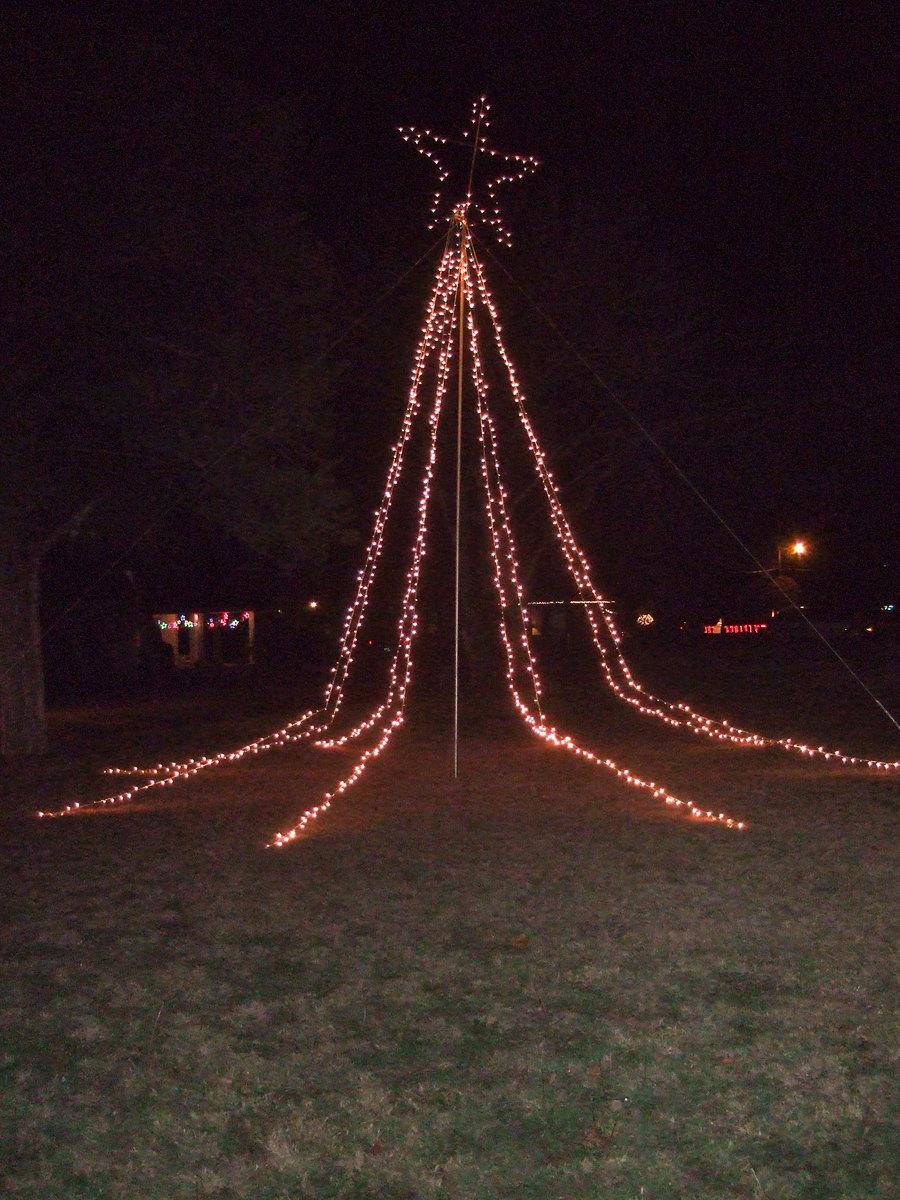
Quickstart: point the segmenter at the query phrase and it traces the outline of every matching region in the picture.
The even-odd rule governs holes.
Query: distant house
[[[613,607],[611,602],[603,600],[590,601],[575,599],[573,600],[541,600],[528,602],[525,607],[531,635],[547,641],[560,644],[567,642],[574,628],[583,628],[585,608],[589,607],[611,611]]]
[[[227,666],[248,665],[253,663],[256,614],[250,610],[157,612],[152,615],[162,643],[170,649],[173,663],[180,668],[193,667],[201,663]]]

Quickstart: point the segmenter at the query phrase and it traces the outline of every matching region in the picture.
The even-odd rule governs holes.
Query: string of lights
[[[362,753],[348,775],[341,779],[319,804],[307,809],[293,826],[274,835],[271,846],[282,847],[293,841],[323,812],[331,805],[332,800],[357,782],[371,761],[382,753],[396,730],[403,723],[406,700],[412,676],[413,643],[420,624],[417,603],[422,564],[427,551],[428,512],[437,453],[440,417],[451,369],[457,314],[455,301],[462,264],[460,238],[450,238],[443,259],[453,269],[440,273],[444,283],[435,312],[438,335],[429,341],[429,347],[437,352],[436,398],[429,417],[430,433],[428,462],[420,485],[418,505],[418,524],[397,631],[394,658],[391,666],[389,696],[395,698],[395,705],[376,742]],[[333,738],[330,745],[343,744],[344,738]],[[328,744],[320,738],[315,745]],[[401,663],[403,671],[401,680],[398,668]]]
[[[470,254],[480,302],[489,316],[497,349],[503,361],[517,413],[526,437],[548,505],[552,525],[580,600],[585,601],[584,611],[606,681],[619,698],[636,707],[645,715],[656,717],[675,727],[682,726],[696,733],[735,744],[762,747],[777,747],[809,757],[821,757],[848,765],[861,766],[883,771],[900,769],[900,763],[851,755],[843,751],[812,746],[789,737],[771,738],[739,728],[722,719],[711,718],[697,712],[682,702],[667,701],[650,693],[636,681],[621,650],[622,638],[610,608],[592,582],[589,563],[574,537],[565,514],[556,484],[526,410],[525,399],[510,356],[503,342],[502,329],[495,304],[488,290],[482,265],[470,246]]]
[[[232,612],[177,614],[171,617],[156,617],[156,626],[162,631],[190,630],[204,626],[209,629],[222,628],[235,629],[249,622],[252,615],[246,611],[238,613]]]
[[[629,786],[650,791],[652,795],[696,818],[718,823],[741,831],[746,825],[723,812],[702,809],[693,802],[679,798],[654,781],[647,780],[609,758],[602,758],[547,722],[540,710],[540,699],[543,689],[531,645],[530,629],[524,595],[519,584],[518,558],[507,506],[508,493],[502,481],[495,423],[489,407],[489,396],[480,356],[478,335],[474,318],[475,296],[469,293],[470,337],[481,449],[481,474],[485,498],[485,508],[490,535],[494,579],[500,614],[500,633],[507,663],[507,683],[514,705],[531,731],[552,746],[564,749],[593,765],[604,767]],[[510,596],[514,596],[518,617],[519,637],[512,636],[507,626],[507,615],[510,611]],[[531,706],[523,697],[516,680],[524,675],[530,684],[532,696]]]
[[[412,649],[419,622],[417,603],[421,570],[428,544],[427,517],[436,458],[440,414],[452,365],[453,336],[456,319],[455,299],[459,261],[459,244],[450,242],[443,255],[427,311],[424,331],[418,346],[401,433],[392,451],[388,477],[354,596],[346,616],[337,659],[319,709],[311,710],[281,729],[253,741],[236,750],[147,767],[107,768],[107,774],[143,777],[146,781],[86,805],[76,802],[56,812],[39,812],[42,817],[73,815],[87,807],[110,806],[133,800],[138,793],[187,779],[204,770],[300,740],[310,740],[319,748],[337,748],[372,731],[375,742],[364,751],[353,769],[319,805],[303,814],[295,829],[275,836],[274,845],[284,844],[329,806],[332,798],[356,782],[369,762],[382,752],[402,719],[412,671]],[[419,519],[398,622],[386,696],[374,712],[341,735],[326,737],[340,710],[381,553],[393,498],[402,470],[404,453],[414,431],[415,419],[419,413],[421,384],[429,366],[435,367],[435,398],[428,416],[429,444],[427,461],[419,491]]]
[[[790,737],[768,738],[649,693],[635,678],[622,650],[622,637],[608,604],[593,583],[590,566],[569,525],[556,484],[526,409],[526,399],[504,341],[498,311],[470,237],[469,218],[475,213],[505,239],[495,189],[536,169],[535,158],[503,154],[486,146],[488,104],[483,98],[474,105],[471,127],[463,141],[473,155],[466,200],[452,209],[449,233],[428,300],[413,363],[400,433],[391,448],[386,481],[338,643],[336,660],[318,708],[309,710],[290,723],[235,750],[147,767],[108,768],[108,775],[133,777],[140,781],[113,795],[38,816],[70,816],[86,808],[126,803],[148,789],[170,786],[205,770],[303,740],[320,749],[339,749],[357,741],[361,748],[351,769],[289,828],[275,834],[269,845],[282,848],[295,840],[363,775],[370,763],[381,755],[404,720],[414,667],[414,646],[421,623],[420,594],[423,568],[429,546],[429,516],[438,451],[441,416],[454,365],[454,352],[463,320],[468,338],[471,382],[477,419],[480,475],[498,614],[498,631],[506,665],[507,685],[515,709],[535,736],[613,774],[624,784],[643,790],[692,817],[743,830],[745,824],[719,811],[706,810],[586,747],[551,723],[543,712],[544,687],[534,649],[507,489],[499,428],[493,412],[482,349],[483,329],[501,362],[515,417],[546,503],[546,511],[597,656],[602,678],[619,699],[672,727],[744,747],[776,747],[805,756],[884,771],[900,769],[900,762],[880,761],[806,744]],[[387,663],[385,693],[370,712],[345,729],[338,726],[358,659],[360,639],[370,617],[373,594],[401,481],[405,477],[411,444],[421,437],[424,461],[415,491],[417,515]],[[432,221],[439,220],[445,185],[450,176],[444,150],[456,142],[408,127],[400,133],[439,169],[439,184],[433,198]],[[489,204],[473,201],[472,180],[479,156],[500,170],[484,183]],[[429,387],[434,387],[429,406],[422,401]]]
[[[432,197],[429,229],[448,219],[454,219],[461,205],[454,201],[448,208],[446,185],[452,174],[450,148],[462,146],[467,152],[466,161],[471,163],[464,206],[468,219],[480,218],[503,244],[510,244],[511,236],[503,222],[499,206],[498,190],[505,185],[519,181],[539,167],[539,160],[531,156],[504,153],[488,146],[485,132],[490,125],[490,105],[484,95],[474,102],[469,128],[464,133],[461,141],[441,136],[429,130],[412,127],[400,127],[399,132],[418,152],[435,166],[438,172],[438,182]],[[487,197],[486,204],[479,203],[473,196],[473,170],[476,160],[489,160],[494,172],[481,182]]]

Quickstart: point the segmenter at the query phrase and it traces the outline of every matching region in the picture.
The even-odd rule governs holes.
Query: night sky
[[[309,136],[298,170],[298,191],[324,241],[333,246],[350,300],[383,288],[415,261],[433,238],[425,226],[432,175],[395,131],[408,123],[451,134],[464,128],[474,99],[484,92],[491,102],[495,145],[541,158],[540,180],[522,185],[510,211],[529,207],[528,236],[541,227],[542,207],[556,197],[576,198],[599,225],[633,211],[688,265],[693,287],[710,300],[710,331],[704,351],[718,394],[709,419],[728,423],[739,404],[744,422],[760,432],[743,444],[739,494],[727,494],[720,463],[682,463],[695,482],[760,557],[771,559],[778,541],[801,533],[819,546],[841,588],[877,578],[885,600],[896,576],[896,382],[894,214],[889,165],[896,162],[896,33],[887,4],[648,3],[538,4],[518,3],[373,5],[335,1],[325,4],[190,5],[132,4],[126,17],[75,5],[58,6],[109,46],[134,37],[151,39],[300,113]],[[392,438],[402,409],[402,394],[383,418],[384,442]],[[103,90],[103,77],[85,75],[84,88]],[[678,440],[666,448],[679,460]]]

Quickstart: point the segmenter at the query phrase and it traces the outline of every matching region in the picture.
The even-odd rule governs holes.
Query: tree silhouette
[[[7,126],[15,131],[7,151],[10,220],[5,229],[5,256],[14,286],[4,294],[3,324],[8,349],[0,427],[0,754],[40,754],[45,743],[39,612],[40,570],[60,541],[90,529],[117,558],[138,538],[150,536],[160,513],[184,503],[286,570],[327,557],[332,545],[351,534],[348,508],[338,487],[327,410],[329,375],[323,353],[332,329],[327,313],[332,286],[328,257],[304,222],[296,175],[304,134],[287,112],[170,49],[134,39],[116,42],[64,22],[52,29],[11,14],[9,47],[18,64]]]

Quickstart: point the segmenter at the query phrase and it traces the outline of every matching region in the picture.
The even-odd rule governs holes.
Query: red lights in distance
[[[713,624],[708,624],[704,626],[704,634],[724,634],[757,634],[768,628],[767,623],[762,622],[734,624],[724,624],[721,620]]]

